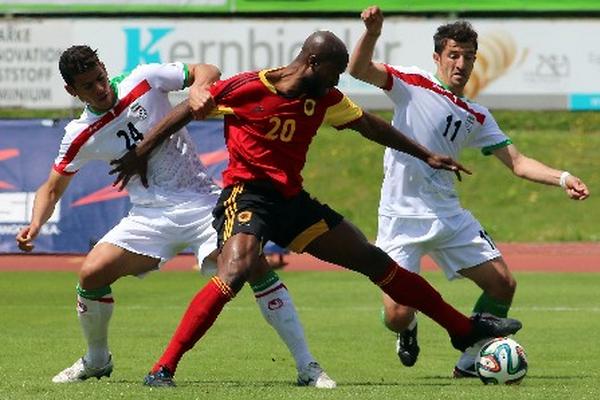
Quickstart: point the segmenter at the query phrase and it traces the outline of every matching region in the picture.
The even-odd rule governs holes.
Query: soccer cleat
[[[490,341],[489,338],[485,338],[478,341],[474,344],[466,349],[460,356],[456,364],[452,374],[454,378],[461,378],[478,377],[475,369],[475,361],[480,350],[483,345]]]
[[[476,314],[471,318],[472,322],[472,329],[469,335],[460,337],[456,336],[451,336],[451,342],[453,347],[461,351],[465,351],[469,347],[473,345],[478,341],[485,338],[504,337],[515,333],[522,328],[522,323],[516,319],[495,317],[489,314]]]
[[[151,372],[145,376],[143,381],[143,385],[153,387],[175,387],[176,385],[173,379],[173,374],[170,370],[163,366],[162,366],[155,372]]]
[[[417,327],[416,323],[413,329],[407,329],[402,332],[397,334],[396,349],[397,354],[402,364],[407,367],[412,367],[416,363],[420,350],[417,340]]]
[[[336,382],[331,379],[320,366],[318,363],[313,361],[308,364],[303,368],[299,372],[298,376],[297,381],[298,386],[312,386],[316,388],[327,389],[331,389],[337,386]]]
[[[468,378],[477,378],[478,376],[475,370],[475,364],[473,364],[468,367],[464,369],[457,366],[454,367],[453,374],[453,378],[457,379]]]
[[[103,377],[110,377],[113,370],[112,355],[109,354],[109,359],[105,366],[98,368],[89,367],[83,357],[79,358],[71,367],[67,368],[52,378],[52,382],[57,383],[67,383],[80,382],[93,377],[99,379]]]

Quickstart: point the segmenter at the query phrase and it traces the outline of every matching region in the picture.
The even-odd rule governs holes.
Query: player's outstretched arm
[[[33,242],[38,235],[41,228],[44,224],[51,216],[57,203],[70,183],[72,175],[64,176],[52,170],[49,175],[48,179],[38,189],[35,196],[30,224],[20,230],[16,237],[17,244],[20,250],[27,252],[31,252],[34,248]]]
[[[456,173],[458,179],[461,180],[460,171],[470,174],[472,172],[450,157],[430,152],[427,148],[410,139],[381,118],[368,112],[364,112],[362,117],[348,125],[349,128],[358,132],[367,139],[383,145],[411,155],[424,161],[432,168],[452,171]]]
[[[495,150],[493,154],[518,177],[538,183],[562,187],[570,198],[576,200],[585,200],[590,194],[586,184],[579,178],[565,171],[561,171],[548,166],[532,158],[526,156],[519,152],[515,145],[510,145]]]
[[[188,124],[192,119],[192,115],[188,100],[187,99],[179,104],[147,133],[142,141],[137,144],[136,148],[132,149],[119,159],[109,162],[114,167],[109,173],[111,175],[118,174],[112,186],[118,186],[119,191],[123,190],[133,176],[139,175],[142,183],[146,188],[148,185],[146,174],[147,168],[147,159],[153,149],[155,148],[167,138]]]
[[[361,80],[379,87],[383,87],[387,84],[388,74],[384,64],[372,62],[375,45],[382,31],[383,19],[383,15],[378,6],[372,6],[365,9],[361,14],[361,18],[365,25],[365,31],[357,43],[351,55],[348,67],[348,72],[354,77]]]

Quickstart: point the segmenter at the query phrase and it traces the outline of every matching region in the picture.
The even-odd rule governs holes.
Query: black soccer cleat
[[[471,317],[472,323],[472,331],[466,336],[451,336],[451,342],[454,348],[464,352],[469,347],[481,339],[487,338],[504,337],[515,333],[522,328],[522,323],[516,319],[506,318],[501,318],[488,314],[477,314]]]
[[[176,385],[173,379],[173,374],[170,370],[163,366],[161,366],[158,371],[153,373],[151,372],[147,375],[145,377],[143,381],[143,385],[153,387],[175,387]]]
[[[397,354],[402,364],[407,367],[412,367],[416,363],[420,350],[417,340],[417,325],[412,329],[407,329],[402,332],[397,334],[396,348]]]
[[[475,369],[475,364],[471,364],[470,366],[465,369],[460,368],[457,366],[454,367],[453,374],[453,378],[457,379],[472,378],[478,378],[478,375]]]

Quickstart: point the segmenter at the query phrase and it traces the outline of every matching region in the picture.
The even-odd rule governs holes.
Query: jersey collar
[[[114,95],[114,101],[112,107],[111,105],[111,109],[117,104],[118,100],[118,92],[117,85],[123,80],[125,76],[121,75],[111,79],[110,84],[111,89]],[[108,111],[99,111],[94,109],[91,105],[87,104],[86,107],[91,113],[98,116],[103,114]]]
[[[278,94],[278,92],[274,85],[270,83],[266,77],[266,74],[273,71],[283,68],[284,67],[276,67],[274,68],[266,69],[259,71],[258,75],[260,80],[267,88],[268,89],[275,94]]]
[[[467,97],[463,95],[459,96],[454,94],[448,85],[447,85],[436,75],[434,75],[434,77],[437,81],[438,84],[448,91],[451,92],[457,97],[463,100],[470,102],[470,101]]]

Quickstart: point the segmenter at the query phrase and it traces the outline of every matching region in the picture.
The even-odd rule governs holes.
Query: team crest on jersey
[[[250,211],[243,211],[239,213],[237,217],[239,223],[244,224],[246,224],[251,220],[252,216],[252,212]]]
[[[130,108],[131,113],[137,115],[138,119],[144,120],[148,117],[148,113],[146,109],[138,103],[134,103]]]
[[[312,99],[306,99],[304,103],[304,111],[307,116],[312,116],[314,113],[316,106],[316,101]]]
[[[469,113],[465,121],[465,129],[468,135],[469,134],[470,134],[473,128],[476,119],[474,115]]]

